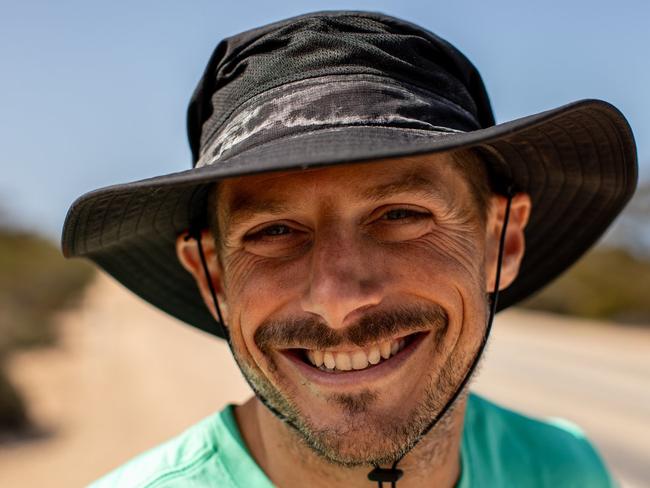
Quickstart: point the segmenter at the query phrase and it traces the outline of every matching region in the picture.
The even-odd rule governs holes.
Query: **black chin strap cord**
[[[500,236],[494,289],[486,329],[479,348],[471,364],[460,385],[447,403],[438,414],[425,428],[416,439],[411,449],[423,438],[427,435],[430,431],[447,412],[457,399],[466,386],[478,364],[486,346],[497,307],[501,271],[506,233],[509,217],[513,194],[512,186],[509,186],[506,193],[507,199],[503,225]],[[200,258],[219,321],[217,333],[226,339],[230,345],[230,336],[221,312],[212,280],[210,275],[201,241],[201,230],[191,230],[184,239],[188,240],[192,238],[196,240]],[[396,488],[397,481],[403,476],[403,471],[397,468],[397,464],[403,459],[405,453],[392,463],[391,468],[382,468],[376,465],[373,470],[369,472],[368,477],[369,481],[376,481],[378,488],[384,488],[384,483],[390,483],[390,488]],[[262,402],[279,418],[288,421],[295,428],[294,424],[281,413],[267,402],[265,398],[261,397]]]
[[[218,302],[217,297],[206,260],[201,238],[201,230],[192,228],[185,237],[186,242],[193,238],[196,241],[200,259],[218,319],[218,323],[215,331],[216,335],[223,337],[227,342],[232,352],[232,346],[229,331],[226,325]],[[276,409],[261,393],[257,391],[255,387],[246,376],[244,376],[250,387],[255,392],[262,403],[277,417],[295,429],[299,430],[294,421]]]
[[[431,430],[448,411],[455,402],[469,381],[482,356],[488,340],[492,326],[493,320],[496,313],[499,292],[501,271],[507,226],[509,218],[513,194],[512,186],[508,186],[506,193],[507,200],[503,225],[500,236],[495,279],[495,284],[485,332],[482,339],[481,344],[468,370],[458,388],[447,403],[430,423],[425,428],[419,435],[411,448],[415,447]],[[374,469],[368,473],[368,479],[371,481],[377,481],[377,488],[383,488],[383,482],[390,482],[390,487],[395,488],[398,480],[403,476],[403,470],[397,469],[397,465],[407,453],[403,453],[392,465],[391,468],[382,468],[378,465],[374,465]]]
[[[218,317],[217,334],[224,338],[230,345],[230,336],[221,312],[213,282],[210,274],[202,244],[201,235],[201,231],[197,229],[191,229],[185,237],[185,241],[189,241],[191,238],[196,240],[200,259],[206,279],[209,289],[216,311]]]

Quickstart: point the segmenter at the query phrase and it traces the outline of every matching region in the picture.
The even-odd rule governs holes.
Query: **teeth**
[[[387,359],[390,357],[391,353],[391,346],[389,341],[387,341],[380,344],[380,350],[381,356],[383,359]]]
[[[325,352],[323,356],[324,364],[328,369],[334,369],[336,365],[336,363],[333,354],[330,352]]]
[[[315,350],[307,350],[306,355],[310,363],[319,368],[328,371],[337,370],[341,371],[360,370],[364,369],[370,366],[375,365],[397,353],[405,347],[406,342],[404,338],[392,341],[386,341],[370,347],[366,350],[357,350],[353,352],[335,352]]]
[[[381,359],[379,347],[375,346],[373,346],[370,350],[368,356],[368,362],[373,365],[377,364],[379,363]]]
[[[336,354],[335,358],[336,364],[336,368],[343,371],[347,371],[352,369],[352,364],[351,359],[349,354],[342,352]]]
[[[352,368],[356,370],[365,369],[368,365],[369,361],[367,356],[364,351],[357,351],[352,354]]]
[[[316,350],[314,351],[313,352],[313,360],[312,362],[318,367],[320,367],[324,362],[324,354],[322,351]]]

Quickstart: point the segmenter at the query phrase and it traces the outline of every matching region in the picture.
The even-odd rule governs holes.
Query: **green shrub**
[[[3,368],[9,355],[18,349],[52,344],[56,338],[53,321],[55,314],[65,307],[71,305],[93,276],[93,267],[85,262],[65,260],[57,247],[48,241],[27,233],[8,230],[0,230],[0,428],[15,428],[26,424],[24,405],[7,378]]]

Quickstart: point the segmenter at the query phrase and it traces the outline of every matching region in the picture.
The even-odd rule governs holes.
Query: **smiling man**
[[[599,456],[582,434],[512,412],[468,392],[468,385],[482,356],[495,312],[532,294],[569,266],[602,234],[633,193],[636,177],[634,142],[625,118],[611,105],[591,99],[496,126],[479,73],[457,49],[420,27],[382,14],[359,12],[320,12],[279,22],[228,38],[216,48],[189,106],[188,123],[194,169],[100,190],[81,197],[70,210],[62,239],[66,256],[88,256],[140,296],[191,325],[226,339],[255,396],[242,405],[223,410],[101,480],[100,486],[366,487],[370,486],[439,487],[515,486],[520,487],[613,486]]]
[[[223,292],[220,308],[229,327],[232,352],[256,392],[297,429],[306,446],[293,452],[294,435],[255,398],[236,411],[246,443],[263,470],[281,486],[320,485],[314,476],[330,464],[352,468],[347,471],[367,484],[365,465],[390,463],[407,451],[456,390],[475,357],[485,331],[487,316],[486,289],[493,289],[499,239],[505,208],[505,197],[488,196],[486,173],[469,153],[462,165],[474,165],[476,177],[446,153],[330,168],[241,177],[223,181],[208,200],[214,216],[211,233],[204,232],[203,247],[213,283]],[[409,481],[428,479],[436,486],[452,485],[459,472],[458,451],[465,398],[402,467],[417,463],[423,466]],[[530,209],[530,198],[520,193],[513,201],[501,277],[504,286],[513,280],[523,253],[523,231]],[[196,243],[181,236],[178,241],[180,261],[194,276],[209,306],[211,296]],[[295,469],[309,459],[306,470]]]

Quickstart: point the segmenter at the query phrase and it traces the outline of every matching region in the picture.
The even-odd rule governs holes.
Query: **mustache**
[[[360,347],[399,335],[429,330],[432,326],[436,334],[444,334],[448,325],[448,315],[439,304],[403,306],[388,310],[368,312],[346,328],[339,330],[329,327],[327,323],[315,316],[305,317],[293,317],[263,322],[254,334],[254,341],[261,351],[267,352],[273,349],[294,348],[325,349],[344,344],[353,344]]]

